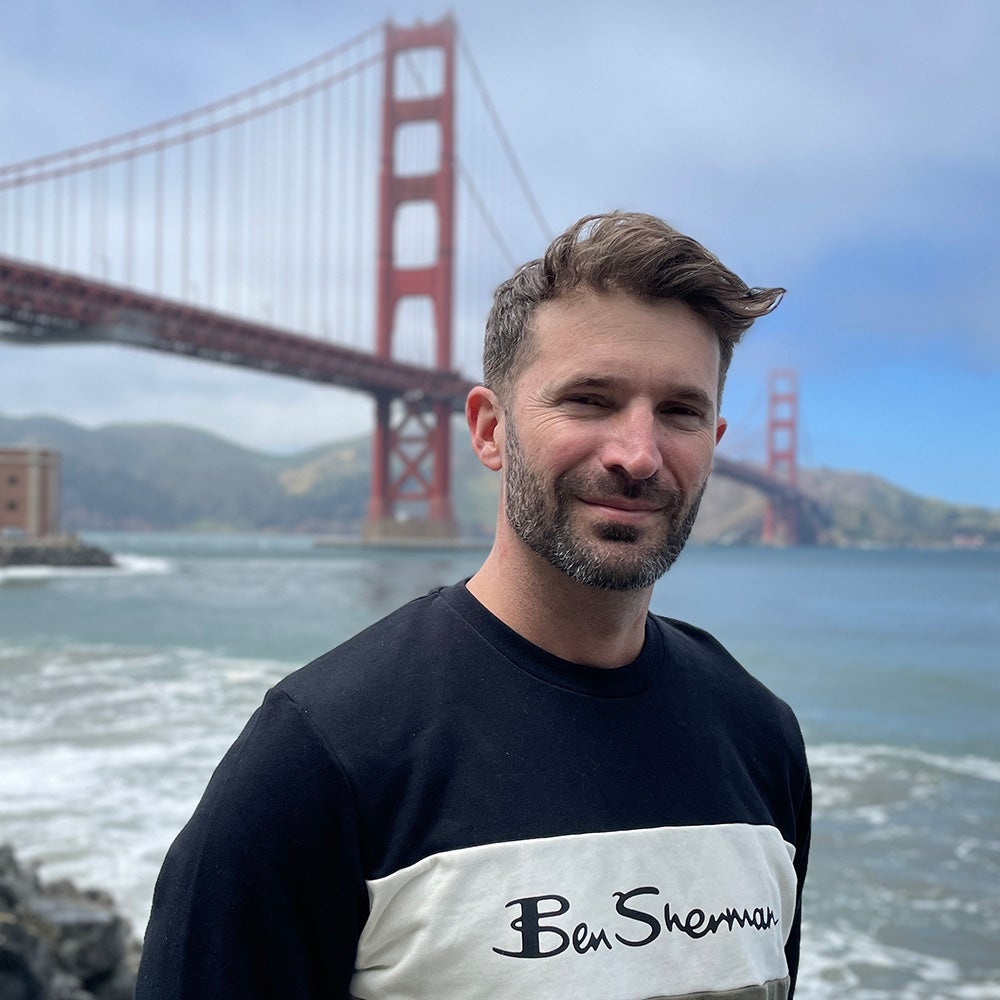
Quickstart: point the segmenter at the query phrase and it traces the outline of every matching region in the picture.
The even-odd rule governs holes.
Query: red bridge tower
[[[790,487],[789,493],[797,489],[797,444],[798,394],[797,375],[794,370],[778,370],[770,372],[767,437],[767,473]],[[790,494],[788,499],[782,500],[773,496],[769,499],[765,512],[761,542],[772,545],[796,545],[799,540],[799,516],[798,505]]]
[[[378,358],[393,358],[398,306],[408,297],[430,301],[433,320],[434,366],[441,371],[451,370],[454,202],[454,23],[449,16],[438,22],[404,29],[388,23],[385,37],[382,147],[378,228],[377,301],[375,353]],[[450,538],[458,534],[450,496],[450,416],[454,403],[413,393],[400,398],[383,392],[376,399],[372,486],[364,537],[373,542],[426,538]],[[437,243],[433,262],[417,267],[399,266],[399,208],[417,204],[436,215]],[[399,160],[399,130],[420,123],[437,132],[438,161],[434,172],[408,174]],[[436,50],[440,53],[442,86],[432,96],[402,97],[402,61],[415,50]],[[423,504],[423,516],[403,519],[400,503]]]

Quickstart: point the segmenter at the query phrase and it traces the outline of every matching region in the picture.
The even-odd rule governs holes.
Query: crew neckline
[[[625,697],[645,691],[658,675],[662,667],[664,652],[663,636],[652,615],[647,612],[643,647],[636,659],[620,667],[604,668],[580,664],[562,658],[527,640],[487,609],[466,587],[466,580],[452,586],[441,588],[437,593],[479,636],[518,669],[546,683],[579,693],[599,697]]]

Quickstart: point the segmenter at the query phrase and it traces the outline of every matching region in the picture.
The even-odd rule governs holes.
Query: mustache
[[[607,475],[594,475],[566,472],[556,482],[556,491],[562,495],[581,495],[589,497],[618,498],[641,502],[668,509],[674,509],[684,505],[685,497],[681,490],[656,478],[637,480],[610,471]]]

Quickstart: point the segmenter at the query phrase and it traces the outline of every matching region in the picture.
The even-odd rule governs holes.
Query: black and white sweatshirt
[[[460,583],[417,599],[276,685],[217,769],[198,808],[167,856],[157,884],[136,999],[457,1000],[642,1000],[701,997],[782,1000],[791,994],[797,969],[800,905],[810,834],[810,784],[802,738],[792,711],[750,675],[706,632],[650,614],[642,654],[628,666],[607,670],[568,663],[529,643],[487,612]]]

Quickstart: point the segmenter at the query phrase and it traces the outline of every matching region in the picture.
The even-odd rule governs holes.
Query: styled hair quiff
[[[755,320],[775,309],[785,291],[781,288],[751,288],[699,243],[653,216],[641,213],[614,212],[583,217],[552,242],[542,258],[523,265],[496,290],[486,325],[483,358],[484,384],[502,397],[531,359],[532,316],[540,304],[582,290],[600,293],[622,293],[646,303],[669,299],[683,301],[712,328],[720,345],[720,394],[735,346]]]

